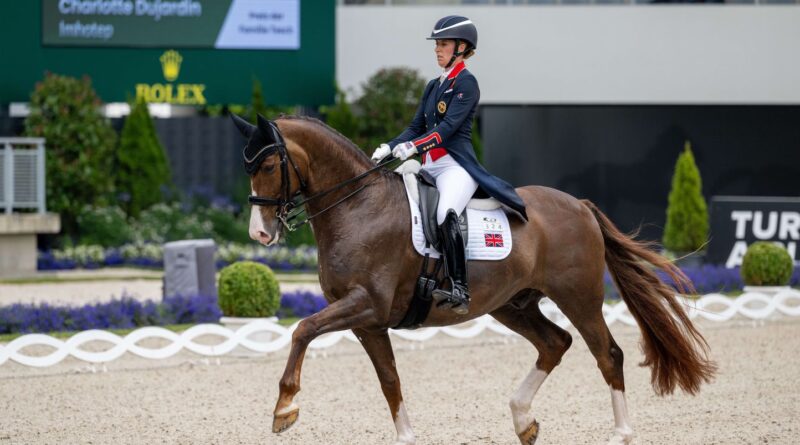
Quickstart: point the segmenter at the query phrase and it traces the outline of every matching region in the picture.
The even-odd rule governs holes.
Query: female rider
[[[437,218],[447,274],[451,283],[451,290],[436,290],[433,295],[438,304],[448,304],[457,314],[468,314],[469,296],[464,242],[459,229],[458,217],[464,210],[468,202],[479,187],[486,193],[517,212],[527,220],[524,204],[511,185],[487,172],[477,161],[471,142],[473,116],[478,104],[480,93],[476,79],[465,67],[464,60],[472,56],[477,46],[477,29],[470,19],[460,16],[447,16],[437,22],[428,40],[435,40],[435,52],[438,64],[443,70],[442,74],[427,84],[412,123],[400,135],[376,149],[371,159],[377,162],[390,154],[403,160],[417,154],[422,155],[422,168],[435,178],[440,195],[437,211]]]

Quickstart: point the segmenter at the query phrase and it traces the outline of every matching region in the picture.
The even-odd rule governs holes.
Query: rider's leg
[[[451,285],[449,290],[441,289],[434,290],[432,295],[435,301],[442,305],[449,305],[454,312],[462,315],[468,313],[469,301],[469,293],[467,285],[467,275],[464,243],[455,211],[450,209],[443,224],[440,226],[441,250],[444,255],[447,274],[449,276]]]
[[[458,216],[465,208],[478,186],[477,182],[457,163],[448,156],[437,161],[445,161],[436,175],[436,181],[440,196],[437,212],[437,221],[440,225],[440,235],[447,272],[452,284],[450,291],[438,290],[434,292],[434,297],[439,301],[448,300],[454,311],[460,314],[466,314],[468,310],[469,296],[467,284],[465,246],[458,224]]]
[[[445,164],[444,168],[434,174],[436,181],[436,185],[440,195],[437,211],[437,223],[440,225],[444,223],[448,210],[453,209],[459,216],[463,211],[467,204],[474,194],[478,187],[478,183],[473,179],[465,169],[458,164],[448,155],[436,161],[438,163],[450,161],[451,165]]]

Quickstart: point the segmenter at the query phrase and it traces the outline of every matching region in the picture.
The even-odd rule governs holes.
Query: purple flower
[[[307,291],[296,291],[283,294],[280,308],[277,313],[278,318],[299,317],[306,317],[315,314],[327,306],[327,302],[323,296]]]

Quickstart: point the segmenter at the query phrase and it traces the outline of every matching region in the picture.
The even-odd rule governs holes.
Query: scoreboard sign
[[[758,241],[772,241],[783,245],[797,264],[799,263],[798,248],[800,241],[800,198],[742,197],[717,196],[712,198],[711,211],[711,238],[706,261],[717,264],[724,264],[729,268],[740,266],[749,244]]]
[[[300,0],[42,0],[42,41],[45,46],[138,47],[185,47],[231,49],[272,49],[295,50],[300,49]]]

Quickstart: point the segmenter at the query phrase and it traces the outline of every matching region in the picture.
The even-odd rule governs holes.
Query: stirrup
[[[432,296],[435,302],[437,307],[449,306],[452,311],[460,315],[464,315],[468,313],[469,309],[470,298],[467,286],[456,282],[449,277],[448,278],[451,284],[450,290],[440,289],[436,289],[432,292]]]

